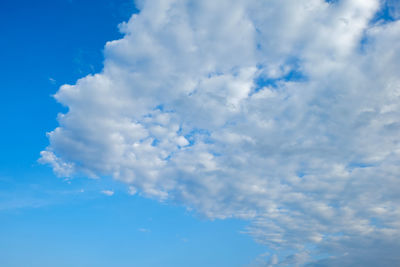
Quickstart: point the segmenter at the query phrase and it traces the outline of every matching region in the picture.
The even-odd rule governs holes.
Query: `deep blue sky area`
[[[42,1],[19,1],[3,0],[0,6],[0,29],[2,40],[0,44],[0,56],[2,60],[0,76],[2,82],[1,113],[1,119],[3,130],[2,146],[9,152],[1,156],[2,162],[19,165],[21,161],[26,160],[34,161],[37,156],[26,153],[27,147],[39,151],[46,145],[47,139],[43,133],[53,129],[56,125],[56,114],[64,109],[49,96],[55,93],[58,87],[65,83],[74,83],[78,78],[101,70],[103,57],[102,50],[106,41],[121,38],[117,28],[119,22],[129,19],[131,13],[135,11],[134,5],[127,0],[109,1],[72,1],[64,0]],[[19,142],[10,142],[15,137]]]
[[[51,97],[62,84],[75,82],[78,78],[101,71],[103,58],[102,51],[106,41],[118,39],[122,36],[118,31],[118,23],[128,20],[131,14],[138,11],[131,1],[123,0],[106,1],[72,0],[33,1],[1,0],[0,5],[0,79],[1,83],[0,112],[1,133],[0,146],[2,150],[0,157],[0,266],[226,266],[243,266],[265,251],[263,247],[254,243],[250,236],[240,233],[247,223],[235,220],[207,221],[181,207],[164,204],[137,196],[129,196],[126,186],[106,178],[95,180],[80,178],[68,182],[55,176],[49,167],[38,164],[39,153],[49,144],[45,133],[57,127],[56,114],[67,111]],[[115,190],[115,195],[110,197],[99,192],[110,189]]]

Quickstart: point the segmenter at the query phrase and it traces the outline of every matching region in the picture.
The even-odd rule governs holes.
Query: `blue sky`
[[[399,264],[400,212],[399,186],[400,168],[400,77],[400,5],[397,0],[333,1],[316,0],[178,1],[142,0],[90,1],[86,0],[22,1],[3,0],[0,5],[1,113],[0,198],[0,266],[394,266]]]
[[[45,134],[57,126],[56,115],[67,110],[51,97],[63,83],[73,83],[76,79],[102,70],[103,48],[106,41],[121,38],[117,25],[121,22],[127,20],[136,9],[130,1],[97,1],[95,6],[92,1],[5,1],[0,4],[0,31],[3,40],[0,44],[2,64],[0,73],[1,87],[1,146],[3,152],[0,157],[0,266],[188,266],[238,266],[249,262],[265,249],[253,242],[251,237],[239,233],[245,224],[237,220],[219,221],[208,221],[179,206],[172,206],[128,194],[121,185],[110,180],[73,180],[70,184],[55,176],[50,168],[37,163],[40,151],[49,144]],[[122,192],[111,197],[101,194],[106,188]]]

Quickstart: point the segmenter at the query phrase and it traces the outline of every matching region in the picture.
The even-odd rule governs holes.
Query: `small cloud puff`
[[[137,193],[137,189],[135,187],[131,186],[129,186],[128,189],[128,193],[131,195],[135,195]]]
[[[101,193],[108,196],[113,196],[114,195],[114,191],[110,190],[102,190]]]

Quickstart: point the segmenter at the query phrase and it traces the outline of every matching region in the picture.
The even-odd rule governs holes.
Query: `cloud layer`
[[[69,109],[68,113],[59,115],[59,127],[49,133],[50,145],[42,154],[41,162],[51,164],[55,172],[62,176],[85,175],[93,177],[110,176],[128,184],[131,192],[139,192],[145,196],[176,201],[211,218],[237,217],[250,220],[251,224],[247,230],[258,241],[277,251],[277,255],[271,257],[269,264],[281,266],[309,264],[313,266],[392,266],[400,264],[399,248],[400,224],[400,75],[400,23],[395,15],[390,22],[376,16],[384,6],[390,6],[390,14],[398,14],[397,2],[372,0],[326,1],[319,0],[219,1],[148,0],[137,3],[141,11],[119,26],[124,38],[106,43],[103,72],[82,78],[74,85],[63,85],[54,97]]]

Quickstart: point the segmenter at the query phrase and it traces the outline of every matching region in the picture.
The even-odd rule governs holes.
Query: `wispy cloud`
[[[110,190],[102,190],[101,193],[108,196],[113,196],[114,195],[114,191]]]
[[[56,84],[56,80],[54,78],[50,77],[48,78],[50,79],[48,79],[50,83],[55,84]]]

